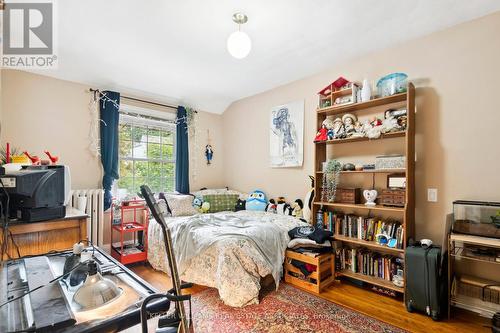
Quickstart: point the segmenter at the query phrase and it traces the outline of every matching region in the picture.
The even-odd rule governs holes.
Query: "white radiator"
[[[104,191],[101,189],[88,189],[84,190],[72,190],[70,194],[71,197],[69,205],[81,211],[83,211],[90,217],[87,224],[87,232],[88,238],[94,245],[103,246],[104,220],[104,210],[103,205]]]

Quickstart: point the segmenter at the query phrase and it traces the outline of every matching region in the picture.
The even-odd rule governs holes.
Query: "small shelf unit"
[[[149,212],[144,200],[131,200],[122,202],[119,208],[120,216],[114,216],[115,207],[113,204],[111,211],[111,255],[123,264],[128,264],[147,260],[147,233],[149,217]],[[119,246],[113,245],[113,234],[119,233],[120,241]]]
[[[321,208],[338,213],[350,213],[355,212],[367,216],[384,213],[398,216],[403,228],[404,236],[402,249],[390,248],[372,241],[368,241],[334,234],[333,239],[341,242],[349,247],[366,248],[374,252],[392,255],[396,257],[404,257],[408,239],[414,237],[415,198],[414,194],[415,182],[414,177],[415,161],[415,86],[409,82],[406,92],[397,94],[391,96],[373,99],[369,101],[343,105],[337,105],[316,109],[316,131],[320,128],[325,119],[332,116],[336,117],[348,113],[359,115],[376,112],[385,107],[389,108],[404,107],[407,111],[407,125],[405,131],[383,134],[377,139],[370,139],[365,137],[328,140],[314,143],[315,153],[315,168],[316,172],[315,190],[316,196],[313,206],[313,219],[316,224],[317,211]],[[324,202],[320,201],[322,190],[322,167],[324,162],[332,158],[345,157],[336,155],[336,146],[355,142],[370,145],[374,142],[389,140],[400,140],[396,144],[400,144],[406,158],[406,167],[401,169],[390,169],[354,171],[342,171],[340,178],[356,174],[369,175],[373,177],[377,174],[389,174],[394,173],[403,174],[406,178],[405,207],[394,207],[378,205],[372,206],[361,204],[351,204]],[[404,295],[404,288],[395,285],[390,281],[373,276],[356,273],[346,269],[335,272],[337,277],[345,277],[388,289]],[[376,156],[379,146],[373,145],[373,151]],[[356,156],[356,151],[348,156]],[[406,266],[404,276],[406,281]]]

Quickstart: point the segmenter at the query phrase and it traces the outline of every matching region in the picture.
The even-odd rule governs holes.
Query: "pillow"
[[[170,214],[169,208],[165,200],[166,199],[158,199],[157,202],[159,208],[162,215],[167,216],[171,215]]]
[[[194,215],[198,213],[194,207],[193,208],[193,203],[194,197],[190,195],[177,195],[165,194],[166,201],[171,213],[173,217],[182,216],[187,216]]]
[[[210,206],[209,214],[210,213],[225,211],[234,211],[236,203],[239,197],[239,194],[208,194],[203,196],[204,202],[209,202]]]
[[[247,199],[248,195],[248,194],[233,190],[230,190],[226,188],[221,188],[223,189],[205,189],[197,191],[192,193],[193,195],[198,196],[204,198],[204,196],[209,195],[213,195],[232,194],[238,194],[240,199],[245,200]]]

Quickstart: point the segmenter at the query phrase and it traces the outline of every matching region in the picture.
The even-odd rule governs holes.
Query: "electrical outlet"
[[[438,190],[434,188],[428,188],[428,202],[437,202],[438,200],[437,198],[438,194]]]

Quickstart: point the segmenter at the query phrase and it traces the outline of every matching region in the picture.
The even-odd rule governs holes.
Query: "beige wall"
[[[271,196],[285,195],[290,200],[303,197],[309,187],[308,175],[313,173],[313,140],[315,133],[315,110],[317,106],[317,92],[339,76],[358,81],[364,78],[375,80],[386,74],[399,71],[406,72],[417,86],[416,144],[417,148],[416,177],[416,234],[418,238],[429,237],[437,242],[441,241],[446,214],[452,211],[452,200],[467,199],[500,201],[500,178],[498,173],[500,162],[498,127],[500,123],[500,109],[495,101],[500,93],[500,44],[497,39],[500,28],[500,12],[468,23],[353,60],[316,75],[233,103],[223,114],[225,168],[226,172],[226,181],[230,187],[246,191],[259,187]],[[274,169],[269,167],[268,151],[269,131],[269,115],[271,107],[299,99],[305,99],[305,117],[304,164],[302,168]],[[438,188],[438,203],[427,202],[427,188]]]
[[[87,92],[89,87],[85,85],[21,71],[13,70],[2,70],[1,79],[1,125],[2,129],[0,140],[2,144],[9,142],[14,146],[30,151],[42,156],[44,150],[48,150],[59,156],[61,162],[70,166],[72,177],[72,188],[76,189],[89,188],[98,188],[101,184],[102,170],[99,158],[94,157],[89,149],[89,134],[91,119],[89,104],[91,95]],[[199,111],[197,121],[197,162],[191,161],[191,189],[197,189],[201,187],[218,187],[223,185],[222,142],[221,116]],[[210,134],[213,146],[216,151],[213,165],[207,166],[204,161],[204,148],[206,144],[206,129],[210,127]],[[192,140],[191,150],[195,152],[195,140]]]

